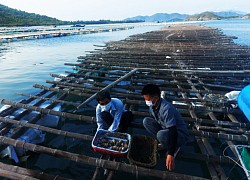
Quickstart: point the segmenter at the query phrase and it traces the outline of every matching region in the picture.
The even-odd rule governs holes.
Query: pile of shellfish
[[[117,139],[113,138],[113,139],[105,137],[100,137],[98,141],[98,147],[100,147],[113,150],[117,151],[124,152],[128,149],[128,145],[129,141],[125,139]]]

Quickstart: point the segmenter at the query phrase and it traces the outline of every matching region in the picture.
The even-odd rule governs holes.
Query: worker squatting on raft
[[[180,114],[172,104],[164,99],[160,97],[161,92],[159,86],[152,84],[148,84],[143,88],[141,93],[145,100],[147,106],[149,106],[150,117],[144,117],[143,124],[146,130],[158,140],[167,151],[166,154],[166,166],[169,171],[173,170],[175,166],[175,159],[174,161],[175,153],[179,151],[180,146],[181,146],[187,142],[188,138],[187,126]]]
[[[96,112],[97,130],[102,129],[107,129],[110,131],[126,132],[128,128],[129,124],[132,120],[133,119],[133,115],[131,111],[124,110],[124,106],[121,100],[116,98],[111,98],[110,93],[107,91],[101,91],[96,94],[96,99],[98,103],[97,107],[96,108]]]

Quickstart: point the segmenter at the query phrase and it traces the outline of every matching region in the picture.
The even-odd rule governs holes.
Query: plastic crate
[[[151,137],[139,135],[136,135],[132,137],[131,142],[130,151],[129,149],[128,155],[127,157],[130,163],[133,164],[140,166],[149,168],[153,168],[156,165],[157,161],[157,140]]]
[[[126,133],[112,132],[105,130],[100,129],[100,130],[97,131],[92,141],[92,147],[94,150],[94,151],[115,156],[126,156],[129,150],[130,145],[131,141],[131,137],[130,135]]]

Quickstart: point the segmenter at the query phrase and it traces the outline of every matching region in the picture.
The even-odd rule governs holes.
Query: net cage
[[[130,163],[133,164],[140,166],[149,168],[153,168],[156,165],[157,161],[157,140],[151,137],[140,135],[134,135],[131,140],[131,144],[130,149],[127,156]]]

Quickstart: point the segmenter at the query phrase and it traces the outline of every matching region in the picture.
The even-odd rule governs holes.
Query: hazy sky
[[[139,15],[152,15],[156,13],[182,13],[191,14],[200,13],[206,11],[220,11],[231,10],[242,11],[250,14],[250,2],[247,0],[171,0],[122,0],[124,1],[118,0],[0,0],[0,4],[2,4],[16,9],[48,16],[57,18],[61,20],[98,20],[103,19],[118,20],[122,20],[129,17],[133,17]]]

